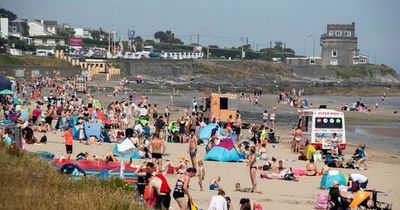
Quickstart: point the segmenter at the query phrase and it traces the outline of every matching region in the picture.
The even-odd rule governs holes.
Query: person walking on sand
[[[73,151],[73,141],[72,126],[70,125],[67,131],[64,132],[65,144],[67,156],[67,159],[70,159],[70,157]]]
[[[238,114],[237,112],[236,117],[234,124],[235,128],[235,132],[237,136],[237,142],[240,142],[241,127],[242,125],[241,118],[239,112]]]
[[[256,148],[255,146],[251,146],[250,149],[250,154],[248,158],[248,160],[249,172],[252,185],[252,191],[250,192],[256,192],[257,188],[257,181],[256,177],[257,171],[256,154]]]
[[[189,141],[189,151],[188,151],[191,161],[193,169],[194,168],[196,168],[196,158],[197,152],[198,140],[196,136],[194,131],[191,131],[190,134]]]
[[[154,164],[158,164],[158,167],[160,171],[162,167],[162,156],[164,153],[166,149],[166,146],[163,140],[160,139],[159,134],[160,133],[156,133],[154,134],[149,146],[149,149],[151,153],[153,161]]]
[[[294,148],[293,152],[298,153],[299,153],[300,149],[300,141],[303,135],[303,133],[301,127],[302,126],[298,126],[294,132],[294,134],[293,141],[294,145],[293,149]]]
[[[186,171],[186,172],[183,177],[182,177],[177,180],[173,194],[174,199],[175,199],[178,204],[180,209],[183,210],[187,210],[187,205],[185,204],[191,204],[193,200],[193,199],[189,192],[189,187],[190,179],[195,176],[197,171],[196,168],[188,168]],[[186,194],[188,198],[188,202],[185,202],[185,194]]]

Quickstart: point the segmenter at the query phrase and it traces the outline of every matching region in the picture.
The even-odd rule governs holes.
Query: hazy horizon
[[[50,19],[76,27],[101,28],[111,32],[115,28],[122,38],[126,39],[128,29],[134,29],[137,35],[147,39],[152,39],[155,32],[161,30],[171,30],[176,36],[186,43],[197,43],[197,34],[200,34],[200,44],[205,45],[213,44],[223,47],[239,46],[248,38],[250,44],[259,49],[269,46],[269,42],[280,41],[285,42],[287,47],[294,49],[297,55],[313,56],[313,39],[315,39],[315,56],[320,56],[320,49],[319,40],[321,35],[326,32],[326,25],[331,23],[340,24],[350,24],[355,21],[358,40],[358,46],[362,54],[369,55],[369,63],[385,64],[400,72],[400,61],[397,54],[400,50],[400,28],[397,22],[400,18],[400,1],[396,0],[377,1],[373,0],[356,0],[350,1],[340,0],[332,2],[313,0],[294,1],[284,0],[276,2],[268,0],[238,1],[221,0],[217,1],[207,0],[200,1],[190,0],[183,1],[175,0],[164,1],[158,0],[139,1],[131,0],[119,0],[112,2],[105,0],[88,0],[84,1],[74,0],[67,1],[49,0],[0,0],[0,6],[12,11],[21,18]]]

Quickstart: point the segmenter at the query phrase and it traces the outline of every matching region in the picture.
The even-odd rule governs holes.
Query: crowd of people
[[[0,120],[8,120],[20,125],[23,130],[23,145],[47,141],[36,139],[33,133],[37,132],[45,134],[49,132],[60,132],[65,140],[65,149],[68,160],[73,153],[74,139],[78,138],[79,143],[94,144],[105,142],[118,142],[123,139],[131,142],[142,157],[152,159],[142,163],[135,172],[138,178],[138,192],[146,202],[148,207],[160,209],[169,209],[171,202],[171,195],[178,205],[180,209],[184,210],[193,205],[195,199],[191,194],[189,187],[191,179],[197,177],[200,191],[207,190],[214,190],[218,193],[210,199],[209,210],[232,209],[232,202],[219,182],[224,178],[220,176],[210,179],[208,188],[203,186],[206,174],[205,163],[197,158],[198,148],[202,142],[198,139],[199,131],[209,123],[218,123],[216,129],[224,127],[216,119],[211,117],[209,111],[194,98],[190,107],[182,110],[174,120],[169,107],[157,104],[149,104],[149,99],[144,92],[139,98],[136,90],[130,91],[125,88],[126,82],[121,82],[120,86],[113,92],[113,96],[124,95],[123,100],[116,100],[105,106],[101,103],[97,95],[88,94],[87,96],[77,93],[72,77],[65,80],[43,77],[24,83],[17,83],[16,94],[20,98],[9,95],[2,98]],[[235,116],[229,115],[222,135],[213,130],[206,147],[207,152],[219,141],[224,141],[223,137],[230,136],[235,140],[235,148],[247,164],[251,187],[241,187],[240,183],[235,183],[235,191],[249,193],[261,193],[257,187],[258,172],[260,178],[298,181],[299,178],[291,167],[284,167],[283,162],[273,157],[269,159],[266,145],[279,142],[279,136],[275,135],[276,106],[270,113],[266,109],[262,115],[262,122],[252,125],[250,130],[253,135],[248,141],[241,136],[242,122],[240,111]],[[339,167],[347,168],[355,164],[362,169],[367,169],[365,145],[361,145],[357,149],[351,160],[345,161],[342,157],[341,151],[335,144],[334,136],[329,155],[324,156],[326,166],[319,171],[314,161],[315,148],[308,142],[303,150],[300,145],[300,140],[303,136],[301,126],[292,130],[292,152],[301,154],[302,159],[310,161],[305,165],[306,176],[312,176],[321,175],[330,168]],[[187,154],[189,159],[184,156],[179,158],[179,163],[173,173],[179,176],[173,186],[164,178],[173,164],[172,160],[165,159],[166,142],[187,143]],[[308,108],[312,105],[306,100],[300,98],[305,90],[294,91],[291,97],[286,91],[279,94],[279,102],[287,101],[292,107]],[[87,152],[83,152],[77,155],[84,160],[119,161],[111,151],[101,156],[92,156]],[[239,201],[241,210],[262,210],[262,204],[253,199],[243,198]],[[85,123],[98,123],[101,127],[101,135],[86,136]],[[350,174],[350,181],[359,183],[359,188],[367,188],[368,180],[365,176],[354,174]],[[243,97],[245,101],[254,104],[258,104],[258,98],[263,92],[257,91],[253,96]],[[8,144],[12,144],[12,133],[9,128],[1,132],[2,137]]]

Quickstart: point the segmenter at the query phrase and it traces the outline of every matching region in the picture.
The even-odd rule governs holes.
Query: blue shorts
[[[209,190],[215,190],[219,187],[218,186],[217,184],[211,184],[209,188],[211,189]]]

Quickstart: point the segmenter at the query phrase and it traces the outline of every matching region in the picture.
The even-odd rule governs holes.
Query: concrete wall
[[[78,67],[72,67],[66,66],[66,67],[36,66],[12,66],[0,65],[0,75],[11,76],[17,77],[18,78],[22,78],[29,79],[32,77],[44,76],[49,77],[54,77],[54,70],[59,71],[61,76],[63,77],[74,76],[80,74],[81,74],[82,70]]]

